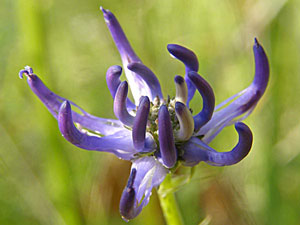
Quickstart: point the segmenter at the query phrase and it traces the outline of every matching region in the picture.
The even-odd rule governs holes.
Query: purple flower
[[[267,56],[256,38],[253,47],[255,62],[255,74],[253,82],[247,88],[215,107],[215,97],[211,87],[198,73],[198,61],[196,56],[191,50],[176,44],[166,46],[171,55],[184,63],[186,70],[185,77],[175,76],[176,97],[172,98],[164,98],[157,78],[151,70],[142,63],[133,50],[115,16],[109,11],[101,8],[107,26],[120,53],[128,83],[119,79],[123,69],[119,66],[112,66],[107,71],[106,78],[108,87],[114,100],[114,112],[118,120],[100,118],[89,114],[74,103],[50,91],[29,66],[19,72],[21,78],[26,75],[29,86],[58,121],[58,125],[63,137],[79,148],[113,153],[118,157],[132,162],[131,172],[120,202],[120,212],[125,221],[137,216],[148,202],[153,188],[159,186],[169,172],[181,164],[188,166],[194,166],[202,161],[215,166],[223,166],[235,164],[242,160],[250,151],[252,144],[252,133],[248,126],[241,122],[251,113],[265,91],[269,77],[269,68]],[[223,128],[235,123],[235,128],[239,136],[239,141],[231,151],[225,152],[219,152],[213,149],[208,145],[212,140]],[[189,104],[196,90],[201,94],[203,101],[202,110],[193,116]],[[127,97],[129,85],[135,102],[133,102]]]

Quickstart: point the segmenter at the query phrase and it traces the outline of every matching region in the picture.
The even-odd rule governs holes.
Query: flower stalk
[[[171,185],[171,174],[168,174],[165,179],[160,186],[160,189],[158,190],[158,194],[161,208],[167,225],[184,225],[184,223],[178,206],[175,195],[174,191],[166,192],[161,190],[163,190],[168,189]]]

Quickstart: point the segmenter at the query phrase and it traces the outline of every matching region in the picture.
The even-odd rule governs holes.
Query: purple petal
[[[79,107],[73,102],[69,101],[72,105],[78,109],[83,115],[73,111],[72,114],[75,123],[79,123],[82,127],[104,135],[109,135],[119,131],[124,130],[123,125],[120,121],[111,119],[105,119],[96,117],[89,114]],[[33,74],[29,75],[25,72],[24,74],[27,75],[27,81],[29,85],[32,90],[44,104],[53,116],[57,119],[59,109],[63,101],[68,100],[57,95],[48,89],[45,85],[39,78],[37,75]]]
[[[188,75],[189,78],[193,83],[201,95],[203,100],[203,106],[202,110],[198,114],[194,116],[194,122],[195,130],[196,132],[211,119],[214,109],[215,103],[215,99],[213,91],[211,87],[200,75],[193,71],[190,71]]]
[[[112,66],[107,70],[106,77],[107,85],[112,96],[114,99],[118,88],[121,83],[120,77],[122,73],[122,68],[119,66]],[[133,104],[129,98],[127,98],[127,106],[128,110],[136,109],[136,107],[134,103]]]
[[[133,62],[128,64],[127,68],[133,72],[134,72],[140,76],[143,79],[147,86],[143,87],[146,88],[147,88],[149,93],[147,96],[153,101],[157,96],[161,99],[163,99],[163,96],[161,90],[160,84],[157,78],[153,72],[147,67],[143,64],[139,62]]]
[[[123,219],[127,222],[131,219],[135,218],[140,212],[142,208],[141,207],[137,207],[136,193],[133,187],[134,182],[136,175],[136,169],[132,169],[127,185],[124,190],[121,197],[120,202],[119,209]]]
[[[136,105],[138,105],[141,96],[150,96],[150,92],[144,80],[133,72],[127,69],[127,65],[132,62],[142,62],[137,56],[133,50],[122,29],[119,23],[114,15],[108,10],[106,10],[101,7],[105,21],[107,25],[120,54],[127,79]]]
[[[123,124],[131,127],[132,126],[134,121],[134,117],[132,115],[131,116],[127,110],[127,104],[126,106],[127,101],[128,87],[128,85],[126,81],[125,81],[121,83],[118,88],[114,99],[114,112],[116,116]]]
[[[188,106],[190,101],[193,97],[196,89],[194,85],[191,81],[188,76],[187,76],[190,71],[194,71],[197,72],[199,68],[199,65],[197,57],[192,51],[182,46],[175,44],[169,44],[167,47],[167,48],[171,55],[184,63],[186,71],[186,75],[185,77],[187,85],[188,92],[188,96],[187,105]]]
[[[186,166],[194,166],[200,162],[203,161],[211,165],[218,166],[223,166],[232,165],[237,163],[247,156],[252,146],[253,137],[251,131],[248,126],[243,123],[239,122],[234,125],[239,135],[239,139],[238,143],[231,151],[227,152],[219,152],[212,150],[209,146],[205,147],[204,141],[202,145],[200,145],[193,140],[188,142],[183,146],[184,152],[182,156],[182,160]]]
[[[255,74],[253,82],[253,84],[259,91],[261,96],[264,93],[268,83],[269,79],[269,66],[268,59],[265,52],[263,48],[259,43],[257,39],[258,38],[255,38],[255,42],[253,48],[254,55],[255,59]]]
[[[141,99],[139,106],[137,110],[136,117],[135,116],[132,132],[133,144],[136,150],[137,149],[139,151],[143,151],[143,150],[145,147],[146,130],[149,112],[150,110],[150,102],[148,97],[144,96]]]
[[[70,102],[66,101],[62,103],[59,111],[58,118],[59,129],[66,140],[80,148],[88,150],[92,150],[108,152],[115,154],[118,157],[126,160],[130,160],[136,157],[135,154],[139,153],[134,149],[132,142],[131,132],[125,129],[112,135],[101,137],[92,134],[84,133],[77,129],[74,124],[72,118],[72,112]]]
[[[169,168],[172,168],[175,164],[177,160],[177,154],[174,141],[172,124],[171,123],[171,119],[166,105],[162,105],[159,110],[158,115],[158,129],[159,135],[160,151],[162,160],[164,165]]]
[[[215,111],[210,121],[205,125],[197,132],[196,136],[200,135],[204,135],[203,140],[205,143],[209,143],[223,128],[236,122],[241,121],[247,117],[254,109],[261,97],[265,91],[268,82],[269,76],[269,66],[267,57],[261,45],[260,45],[255,38],[255,43],[253,48],[255,60],[255,74],[254,79],[251,85],[247,88],[236,95],[231,97],[216,107],[217,111]]]
[[[140,60],[133,50],[128,40],[119,23],[117,19],[114,15],[113,13],[108,10],[106,10],[101,7],[105,21],[107,25],[115,43],[119,51],[122,58],[126,58],[129,62],[137,61],[141,61]]]
[[[154,157],[147,156],[134,160],[133,163],[130,176],[128,180],[128,183],[123,192],[120,203],[120,211],[123,218],[127,220],[132,219],[138,215],[144,207],[148,204],[151,194],[153,188],[159,186],[164,179],[167,173],[167,171],[159,162],[154,159]]]

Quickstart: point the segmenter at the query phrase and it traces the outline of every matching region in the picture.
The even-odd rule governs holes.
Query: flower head
[[[199,64],[196,56],[191,50],[176,44],[166,46],[171,55],[182,62],[185,66],[185,77],[175,76],[174,81],[177,95],[173,98],[164,98],[158,79],[155,75],[137,56],[130,45],[116,17],[109,11],[101,8],[106,23],[120,54],[128,82],[119,80],[123,69],[119,66],[112,66],[107,70],[106,79],[109,90],[114,100],[113,110],[118,120],[101,118],[91,115],[71,101],[57,95],[49,90],[29,66],[19,72],[19,77],[26,75],[29,86],[58,121],[59,129],[65,139],[82,149],[100,151],[113,153],[118,157],[132,162],[131,172],[120,202],[120,212],[125,221],[137,216],[148,202],[153,188],[158,187],[165,178],[166,174],[181,164],[192,167],[202,161],[215,166],[223,166],[235,164],[242,160],[250,151],[252,144],[252,133],[248,126],[241,122],[252,112],[265,90],[269,79],[269,69],[267,57],[262,47],[255,38],[253,47],[255,62],[255,73],[253,82],[247,88],[215,107],[215,98],[213,90],[209,84],[197,73]],[[238,142],[234,148],[227,152],[218,152],[208,145],[212,140],[223,128],[233,124],[239,136]],[[197,89],[203,100],[202,110],[197,114],[193,115],[188,105]],[[135,102],[133,102],[127,97],[129,86]],[[79,113],[71,109],[76,108]]]

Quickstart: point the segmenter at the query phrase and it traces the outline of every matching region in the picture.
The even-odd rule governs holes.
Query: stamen
[[[194,53],[194,52],[182,46],[175,44],[169,44],[167,47],[167,48],[171,55],[184,63],[186,72],[185,77],[186,82],[187,86],[188,94],[187,104],[185,105],[189,106],[189,103],[190,101],[193,97],[196,89],[192,82],[190,80],[188,76],[187,76],[190,71],[194,71],[197,72],[199,68],[199,65],[197,57]]]
[[[158,115],[158,129],[159,135],[160,151],[162,160],[164,165],[169,168],[172,168],[175,164],[177,160],[177,154],[174,141],[173,132],[170,116],[166,105],[162,105],[159,110]]]
[[[157,95],[160,99],[163,99],[163,95],[162,94],[160,85],[158,80],[154,73],[147,67],[143,64],[139,62],[133,62],[128,64],[127,68],[132,71],[138,74],[145,82],[148,86],[151,91],[151,95],[153,96],[149,96],[151,100],[152,102]]]
[[[180,102],[176,102],[175,107],[175,109],[176,115],[179,121],[180,128],[179,130],[175,132],[175,138],[180,141],[184,141],[190,139],[194,131],[194,122],[193,117],[190,111],[184,104]]]
[[[215,103],[215,99],[213,91],[211,87],[200,75],[193,71],[189,72],[188,76],[195,86],[201,95],[203,100],[203,107],[201,112],[194,116],[194,120],[195,132],[196,132],[211,119],[214,109]]]
[[[175,76],[174,80],[175,82],[176,92],[176,96],[175,98],[177,102],[181,102],[185,104],[187,103],[188,93],[187,86],[184,79],[180,76]]]
[[[116,65],[117,66],[112,66],[107,70],[106,77],[107,85],[111,94],[114,99],[118,88],[121,83],[120,77],[122,73],[122,69],[121,67]],[[130,110],[135,109],[136,107],[134,103],[128,98],[127,99],[127,108]]]
[[[128,90],[128,85],[126,81],[123,81],[119,86],[116,93],[114,100],[114,112],[116,116],[123,124],[131,127],[132,126],[134,121],[134,117],[128,113],[126,105]]]
[[[133,143],[134,146],[136,150],[141,151],[145,148],[145,139],[147,123],[149,113],[150,109],[150,102],[148,97],[146,96],[141,97],[141,98],[139,106],[137,110],[136,116],[134,120],[132,133]]]

